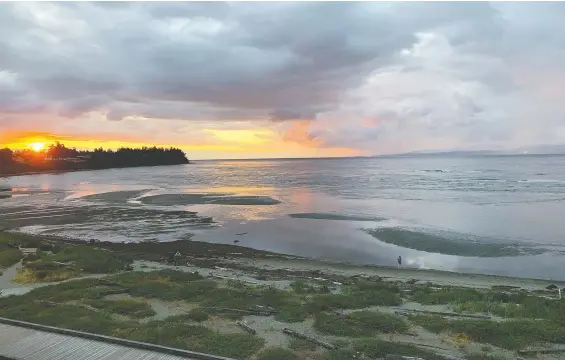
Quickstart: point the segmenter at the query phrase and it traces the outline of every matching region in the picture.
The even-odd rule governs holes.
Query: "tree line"
[[[188,164],[189,161],[183,151],[177,148],[144,147],[140,148],[122,148],[115,150],[107,150],[100,148],[90,151],[78,150],[74,148],[67,148],[63,144],[57,143],[51,145],[43,151],[35,151],[28,149],[20,150],[0,149],[0,174],[18,174],[31,172],[61,171],[116,168],[167,165]]]

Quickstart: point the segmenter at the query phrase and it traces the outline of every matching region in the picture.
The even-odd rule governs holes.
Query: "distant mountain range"
[[[433,155],[442,156],[480,156],[513,155],[565,155],[565,145],[540,145],[536,146],[525,147],[508,150],[427,150],[388,155],[391,156],[409,156],[420,155],[435,156]]]

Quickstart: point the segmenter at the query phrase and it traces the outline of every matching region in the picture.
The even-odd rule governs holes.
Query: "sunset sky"
[[[506,149],[539,144],[565,144],[565,3],[386,3],[258,2],[200,3],[120,2],[0,3],[0,147],[24,148],[35,142],[59,142],[80,148],[156,145],[182,147],[190,159],[372,155],[432,149]]]

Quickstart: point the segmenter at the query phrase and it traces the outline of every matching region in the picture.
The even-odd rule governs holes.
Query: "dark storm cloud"
[[[71,118],[93,111],[105,113],[108,119],[117,121],[128,116],[186,120],[190,121],[271,120],[278,122],[301,119],[316,119],[310,125],[320,143],[377,148],[380,139],[396,139],[400,133],[447,137],[451,135],[466,141],[492,138],[487,132],[511,132],[512,127],[529,125],[526,119],[515,119],[507,110],[518,104],[523,108],[525,99],[536,103],[527,109],[532,111],[541,104],[516,84],[516,78],[525,69],[535,66],[546,71],[562,73],[563,43],[559,41],[563,26],[564,7],[560,4],[422,3],[291,2],[254,3],[236,2],[78,2],[74,3],[0,3],[0,112],[23,112],[44,109]],[[561,109],[545,107],[546,124],[553,124]],[[527,85],[545,90],[547,85],[528,78]],[[361,126],[368,119],[379,125]],[[368,83],[370,78],[378,79],[380,85]]]

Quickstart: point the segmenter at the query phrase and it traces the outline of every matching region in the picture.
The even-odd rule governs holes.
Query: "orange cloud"
[[[363,121],[362,124],[363,127],[370,127],[368,128],[376,127],[379,125],[380,121],[375,119],[367,119]]]
[[[316,137],[308,133],[311,122],[311,120],[299,120],[293,122],[290,128],[284,133],[282,137],[283,141],[289,142],[293,142],[309,147],[319,147],[322,145],[320,140],[316,139]]]
[[[122,138],[115,135],[100,134],[86,135],[78,135],[56,134],[45,132],[6,131],[0,133],[0,148],[7,147],[14,149],[27,149],[34,143],[43,143],[47,145],[57,142],[57,141],[67,146],[83,150],[90,150],[100,147],[111,149],[116,149],[122,147],[132,147],[153,146],[166,147],[173,146],[183,149],[191,159],[230,158],[298,157],[336,157],[362,155],[359,150],[347,148],[323,148],[321,141],[308,134],[309,121],[298,121],[285,133],[281,135],[270,129],[220,130],[215,129],[203,131],[211,134],[213,138],[206,140],[200,140],[196,143],[158,143],[150,142],[140,138]]]

